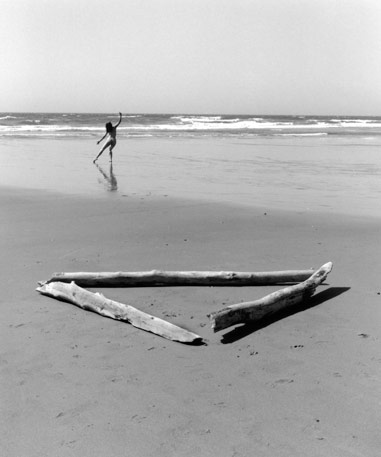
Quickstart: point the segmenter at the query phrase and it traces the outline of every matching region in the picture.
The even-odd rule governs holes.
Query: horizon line
[[[123,116],[135,115],[148,116],[146,115],[158,116],[162,115],[173,116],[255,116],[268,117],[272,116],[283,117],[291,116],[298,117],[372,117],[381,117],[381,114],[377,115],[371,114],[341,114],[343,113],[334,114],[330,113],[326,114],[312,114],[314,113],[306,114],[296,114],[286,113],[278,114],[274,113],[270,114],[254,113],[228,113],[216,112],[212,113],[200,112],[191,112],[187,113],[183,112],[138,112],[130,112],[122,113]],[[0,111],[1,114],[91,114],[98,115],[96,114],[118,115],[119,113],[104,111]]]

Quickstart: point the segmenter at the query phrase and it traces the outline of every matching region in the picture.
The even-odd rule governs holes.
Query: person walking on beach
[[[120,115],[119,121],[114,127],[111,122],[107,122],[105,125],[106,129],[106,133],[104,135],[97,143],[98,144],[106,137],[107,137],[107,141],[106,142],[95,159],[93,161],[94,164],[100,156],[104,151],[106,149],[109,147],[110,161],[111,163],[112,159],[112,151],[116,144],[116,130],[122,120],[122,113],[119,112],[119,117]]]

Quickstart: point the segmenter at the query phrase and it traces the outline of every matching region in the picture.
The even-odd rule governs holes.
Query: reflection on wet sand
[[[98,163],[95,163],[96,168],[97,167],[103,178],[103,180],[99,179],[99,182],[105,184],[107,188],[108,191],[117,191],[118,187],[117,179],[116,178],[113,172],[113,167],[112,163],[110,163],[109,174],[106,173]]]

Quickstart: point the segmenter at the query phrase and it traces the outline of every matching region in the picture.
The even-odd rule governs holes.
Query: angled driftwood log
[[[133,272],[78,272],[56,273],[45,283],[60,282],[70,282],[74,281],[78,285],[87,287],[98,286],[130,287],[149,286],[179,286],[183,285],[194,286],[247,286],[294,283],[298,283],[310,277],[314,270],[298,270],[263,272],[233,272],[223,271],[219,272],[209,271],[169,271],[151,270],[153,271]]]
[[[36,289],[42,294],[69,302],[83,309],[92,311],[109,318],[126,322],[131,324],[136,327],[156,334],[171,340],[189,344],[198,344],[203,342],[202,337],[166,321],[143,312],[131,306],[120,303],[109,299],[98,293],[92,293],[78,286],[73,282],[69,284],[60,282],[55,282],[48,284],[44,284]]]
[[[284,288],[255,301],[247,302],[231,305],[219,311],[209,314],[212,328],[216,332],[236,324],[256,321],[268,316],[276,312],[299,303],[313,295],[318,285],[324,282],[325,279],[332,269],[332,263],[330,262],[324,265],[302,283]]]

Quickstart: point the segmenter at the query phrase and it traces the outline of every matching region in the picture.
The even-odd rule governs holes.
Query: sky
[[[0,0],[0,112],[87,112],[237,114],[252,114],[381,115],[381,0],[58,0]]]

